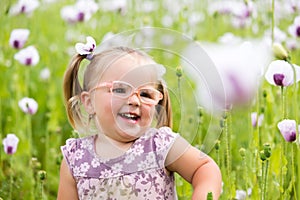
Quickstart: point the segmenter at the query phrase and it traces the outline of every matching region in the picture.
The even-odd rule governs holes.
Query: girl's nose
[[[140,98],[139,97],[137,93],[133,93],[132,95],[128,97],[128,103],[129,105],[140,106],[141,104]]]

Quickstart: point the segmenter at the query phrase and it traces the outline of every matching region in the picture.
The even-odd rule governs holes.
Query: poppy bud
[[[279,59],[283,60],[287,60],[288,58],[288,53],[284,47],[279,43],[274,43],[272,47],[274,55]]]

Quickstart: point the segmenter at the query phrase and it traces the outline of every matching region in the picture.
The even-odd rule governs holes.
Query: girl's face
[[[149,104],[143,100],[144,96],[152,93],[153,92],[157,97],[162,98],[162,94],[157,91],[155,87],[156,80],[156,76],[153,64],[137,55],[133,54],[129,54],[114,62],[104,73],[95,89],[91,90],[90,94],[90,100],[95,116],[96,123],[101,132],[107,136],[117,141],[124,142],[131,141],[141,136],[151,125],[155,111],[155,104],[151,103]],[[133,91],[122,97],[127,89]]]

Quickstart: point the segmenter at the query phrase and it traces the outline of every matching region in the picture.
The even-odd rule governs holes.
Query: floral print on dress
[[[78,190],[78,195],[80,199],[128,199],[132,200],[143,199],[156,199],[173,200],[177,198],[174,181],[174,177],[173,173],[166,171],[164,163],[167,155],[174,142],[179,134],[173,133],[169,127],[163,127],[158,129],[150,128],[144,135],[137,139],[126,153],[116,158],[108,159],[103,159],[96,154],[94,150],[94,143],[96,136],[91,136],[83,138],[73,139],[68,139],[65,146],[61,148],[71,172],[76,181]]]

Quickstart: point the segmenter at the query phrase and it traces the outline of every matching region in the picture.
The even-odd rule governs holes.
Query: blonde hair
[[[94,55],[90,62],[87,66],[84,73],[83,82],[83,87],[81,87],[78,77],[79,70],[81,62],[86,56],[77,54],[72,58],[68,67],[64,75],[63,83],[64,101],[67,113],[68,119],[70,123],[75,130],[88,130],[90,123],[91,118],[84,114],[84,111],[80,108],[82,107],[80,99],[80,96],[83,91],[88,91],[96,85],[98,80],[102,76],[106,69],[114,63],[118,59],[125,55],[131,54],[135,54],[149,61],[154,62],[152,58],[142,51],[126,47],[115,47]],[[167,126],[172,128],[172,113],[170,99],[167,88],[163,81],[164,80],[158,80],[158,89],[163,95],[163,99],[156,106],[156,118],[157,122],[156,127]]]

